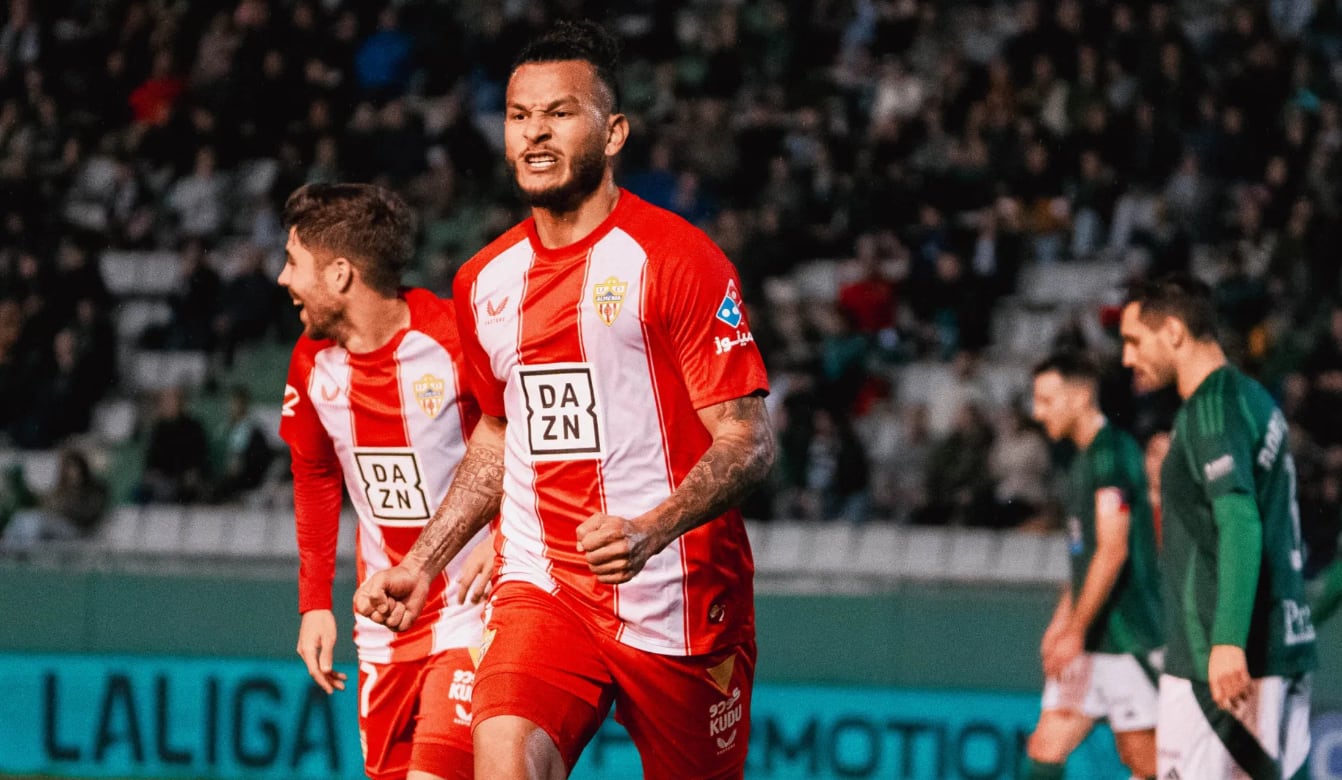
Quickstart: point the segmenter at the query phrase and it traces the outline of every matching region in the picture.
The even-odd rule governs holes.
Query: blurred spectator
[[[184,82],[176,73],[174,58],[170,49],[164,47],[153,54],[151,71],[148,78],[130,93],[129,100],[134,118],[137,122],[149,125],[162,126],[170,121],[173,109],[185,88]]]
[[[984,519],[982,524],[1003,527],[1013,527],[1032,519],[1043,509],[1049,498],[1048,481],[1051,463],[1048,443],[1021,404],[1010,404],[1002,413],[988,456],[988,464],[994,484],[994,495],[996,510],[993,517]]]
[[[41,496],[34,495],[24,481],[22,467],[16,463],[6,471],[5,487],[0,490],[0,547],[17,552],[29,551],[41,543],[51,541],[66,541],[88,537],[94,534],[107,509],[108,493],[105,484],[94,475],[84,455],[77,450],[63,450],[59,459],[57,481],[50,492]]]
[[[355,75],[361,88],[368,96],[381,98],[396,97],[404,93],[409,81],[413,40],[411,36],[400,29],[398,9],[393,5],[389,5],[379,12],[376,31],[362,42],[354,58]]]
[[[43,52],[45,33],[33,12],[31,0],[12,0],[9,4],[9,14],[5,24],[0,30],[0,59],[7,67],[14,68],[36,65]]]
[[[27,484],[22,464],[17,462],[6,465],[0,475],[0,541],[4,542],[5,547],[18,547],[29,546],[35,538],[35,525],[30,522],[15,523],[17,519],[25,512],[38,505],[40,499]]]
[[[967,402],[958,410],[949,433],[936,441],[930,453],[925,474],[927,503],[913,518],[914,522],[925,524],[964,526],[994,525],[993,481],[989,467],[988,455],[993,441],[992,423],[978,405]]]
[[[200,422],[185,409],[185,392],[179,388],[171,388],[160,391],[144,457],[144,468],[140,482],[135,491],[135,498],[140,503],[169,502],[191,503],[204,499],[208,475],[208,443],[205,431]]]
[[[1071,195],[1072,223],[1071,254],[1078,258],[1087,258],[1094,252],[1107,244],[1107,230],[1112,221],[1117,192],[1114,174],[1104,163],[1098,151],[1086,148],[1080,155],[1078,179],[1073,186]]]
[[[81,353],[79,341],[74,330],[65,327],[54,335],[49,363],[39,366],[27,389],[31,394],[24,408],[28,411],[12,431],[14,442],[23,447],[38,449],[52,447],[68,436],[88,431],[94,401],[106,390],[106,376],[99,376],[89,354]]]
[[[1253,331],[1261,325],[1269,313],[1268,291],[1260,276],[1251,274],[1247,268],[1243,257],[1233,249],[1225,254],[1225,267],[1213,291],[1219,322],[1227,331],[1221,342],[1235,364],[1244,364],[1248,359],[1249,341]]]
[[[804,469],[804,488],[801,495],[802,514],[805,518],[815,520],[838,520],[851,523],[862,523],[868,518],[870,502],[868,459],[863,445],[852,428],[847,415],[833,413],[821,407],[812,413],[811,434],[806,450]]]
[[[871,464],[870,489],[874,516],[906,521],[915,512],[924,506],[927,500],[923,476],[926,471],[933,441],[927,420],[927,407],[920,404],[898,404],[892,398],[879,405],[859,423],[857,430],[868,453]]]
[[[966,270],[962,258],[951,250],[942,250],[936,258],[934,274],[915,286],[910,295],[911,304],[923,327],[925,341],[929,344],[932,354],[942,360],[951,360],[962,352],[980,352],[989,342],[990,289],[973,273]]]
[[[181,235],[191,239],[210,240],[219,236],[225,225],[227,202],[227,181],[216,171],[216,154],[214,149],[207,146],[196,151],[192,173],[176,182],[167,197],[167,204],[173,215]]]
[[[1327,327],[1306,359],[1302,371],[1308,388],[1304,396],[1299,419],[1314,441],[1325,448],[1342,446],[1342,304],[1334,303],[1329,309],[1326,323]]]
[[[210,500],[217,502],[231,501],[262,484],[276,455],[259,423],[250,413],[250,393],[245,386],[236,386],[230,391],[227,421],[220,436],[223,450],[221,467],[216,470],[218,476],[210,489]]]
[[[971,353],[963,352],[956,355],[951,365],[950,380],[939,384],[936,392],[927,401],[927,423],[934,437],[940,440],[953,430],[965,407],[985,408],[991,405],[992,393],[983,371],[981,358]]]
[[[874,340],[882,332],[891,330],[897,320],[897,283],[887,275],[883,264],[886,259],[884,252],[900,248],[893,236],[878,236],[868,232],[857,237],[856,250],[856,261],[858,265],[858,278],[840,287],[837,298],[840,309],[859,332]]]
[[[179,250],[179,265],[177,285],[170,298],[173,318],[164,326],[147,329],[142,338],[143,346],[155,349],[209,351],[215,347],[216,328],[220,315],[222,283],[219,275],[210,264],[207,246],[204,241],[194,238],[183,241]]]
[[[831,303],[813,312],[814,324],[820,336],[819,351],[819,377],[818,392],[820,404],[846,417],[851,414],[868,378],[868,339],[854,329],[853,315]]]
[[[243,249],[235,275],[222,285],[216,328],[223,366],[232,367],[234,356],[239,346],[260,340],[278,322],[283,295],[275,280],[265,269],[266,254],[260,246],[250,245]]]
[[[107,486],[93,471],[86,456],[78,449],[65,449],[59,456],[57,480],[52,490],[41,499],[40,510],[43,514],[43,528],[39,537],[65,539],[90,537],[96,532],[107,510],[109,498]]]

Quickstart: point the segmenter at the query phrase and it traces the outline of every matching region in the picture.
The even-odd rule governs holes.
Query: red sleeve
[[[456,309],[458,330],[464,366],[463,376],[466,392],[474,398],[481,412],[494,417],[505,418],[504,393],[505,385],[494,376],[487,354],[479,342],[477,335],[474,300],[475,279],[481,266],[473,263],[463,269],[454,279],[453,300]]]
[[[700,231],[687,225],[685,230],[654,252],[652,284],[649,290],[650,306],[668,339],[672,353],[678,362],[690,399],[697,410],[726,401],[769,391],[763,360],[754,339],[742,300],[738,275],[735,268],[718,247]]]
[[[299,612],[332,608],[332,589],[335,573],[336,553],[342,497],[342,472],[330,438],[322,426],[308,394],[308,382],[313,364],[314,352],[305,348],[306,340],[300,342],[291,360],[281,416],[280,434],[290,447],[294,485],[295,522],[299,556]]]

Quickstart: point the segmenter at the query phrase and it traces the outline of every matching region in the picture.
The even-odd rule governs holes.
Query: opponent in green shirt
[[[1287,444],[1287,422],[1264,387],[1227,364],[1211,372],[1188,397],[1176,417],[1170,450],[1162,468],[1162,488],[1165,523],[1164,571],[1172,579],[1166,584],[1167,624],[1172,627],[1165,668],[1172,675],[1206,681],[1212,646],[1235,645],[1244,647],[1249,677],[1299,674],[1314,668],[1314,631],[1303,587],[1303,556],[1293,460]]]
[[[1121,758],[1137,778],[1155,774],[1155,732],[1157,697],[1151,654],[1162,644],[1155,536],[1142,452],[1130,435],[1109,424],[1097,405],[1097,371],[1082,355],[1061,352],[1040,364],[1034,371],[1033,415],[1053,441],[1068,441],[1078,449],[1068,473],[1065,503],[1072,565],[1072,581],[1064,589],[1040,646],[1046,680],[1040,720],[1026,747],[1031,761],[1029,780],[1045,780],[1062,777],[1063,764],[1100,718],[1108,718]]]
[[[1099,538],[1097,532],[1097,507],[1127,508],[1129,516],[1126,557],[1107,598],[1085,635],[1085,651],[1133,654],[1143,658],[1164,643],[1154,524],[1143,467],[1143,451],[1132,436],[1105,421],[1089,445],[1078,453],[1069,469],[1067,498],[1068,526],[1072,568],[1071,594],[1082,594],[1087,577],[1095,567]]]
[[[1123,360],[1141,391],[1174,385],[1183,401],[1161,471],[1163,543],[1160,560],[1167,644],[1158,729],[1160,776],[1218,777],[1237,768],[1254,777],[1290,777],[1301,769],[1308,747],[1308,673],[1315,665],[1314,633],[1302,579],[1303,557],[1292,460],[1285,419],[1263,387],[1229,365],[1216,337],[1215,311],[1209,287],[1186,276],[1145,283],[1135,290],[1122,312]]]

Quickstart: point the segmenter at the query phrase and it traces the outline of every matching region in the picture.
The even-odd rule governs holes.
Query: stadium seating
[[[1069,575],[1066,539],[1060,534],[1040,534],[1026,531],[907,526],[879,523],[856,526],[836,523],[818,524],[791,521],[747,524],[761,587],[782,586],[798,580],[856,580],[876,587],[904,581],[1000,582],[1004,585],[1061,581]]]
[[[1035,585],[1065,581],[1068,576],[1067,540],[1060,534],[1039,534],[1027,531],[904,526],[883,523],[859,525],[791,522],[747,523],[756,562],[758,588],[767,591],[874,592],[908,583],[998,583],[1004,585]],[[131,567],[168,561],[187,567],[226,562],[232,567],[258,565],[265,571],[284,570],[298,566],[292,509],[288,507],[188,507],[172,505],[126,506],[114,508],[94,538],[31,551],[39,559],[45,554],[64,560],[81,559],[97,567]],[[342,566],[354,562],[356,518],[347,507],[342,514],[336,555]]]

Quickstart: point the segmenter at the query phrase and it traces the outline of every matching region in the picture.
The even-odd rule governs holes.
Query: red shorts
[[[617,720],[627,728],[641,756],[645,779],[742,778],[748,746],[751,691],[756,654],[754,640],[700,656],[665,656],[626,646],[592,628],[558,599],[527,583],[509,582],[498,587],[492,597],[492,614],[485,632],[489,643],[479,663],[474,698],[475,723],[500,715],[520,716],[542,727],[558,747],[570,772],[614,702]]]
[[[471,693],[474,682],[474,664],[467,648],[447,650],[422,660],[383,664],[359,663],[359,702],[360,742],[364,753],[366,774],[373,780],[402,779],[411,770],[425,771],[446,778],[468,780],[473,777],[473,754],[470,730],[471,720]]]

